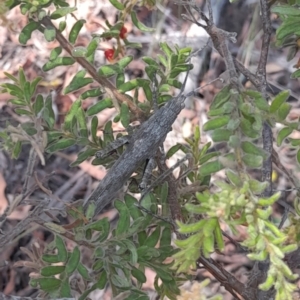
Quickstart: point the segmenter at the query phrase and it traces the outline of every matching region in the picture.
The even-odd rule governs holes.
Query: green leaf
[[[217,247],[216,247],[219,251],[223,251],[225,247],[225,245],[222,233],[219,222],[217,222],[217,224],[215,228],[214,234]]]
[[[298,71],[293,72],[290,77],[291,79],[295,79],[300,77],[300,70],[296,70]]]
[[[132,60],[133,60],[133,56],[127,56],[123,58],[119,60],[119,61],[115,64],[119,66],[121,70],[122,70],[127,67]]]
[[[97,287],[95,283],[91,288],[85,290],[78,299],[79,300],[81,300],[90,299],[86,297],[93,291],[97,289]]]
[[[126,194],[124,198],[125,199],[125,203],[128,208],[128,209],[133,220],[139,219],[138,218],[143,216],[143,214],[140,210],[140,209],[135,205],[139,203],[138,202],[134,197],[128,194]]]
[[[146,56],[141,58],[143,59],[142,60],[147,64],[151,66],[159,67],[159,65],[153,58]]]
[[[235,135],[232,135],[229,139],[228,143],[229,147],[234,148],[232,149],[236,149],[239,148],[241,144],[241,140],[239,136]]]
[[[182,83],[179,81],[175,79],[168,79],[167,82],[169,85],[179,89],[182,87]]]
[[[107,282],[107,274],[105,270],[104,269],[101,273],[97,282],[95,285],[97,288],[101,290],[104,289],[105,286]]]
[[[268,155],[265,150],[259,147],[258,147],[251,142],[247,141],[245,141],[241,143],[241,146],[244,152],[250,154],[257,155],[263,157],[263,159],[265,159],[269,156]]]
[[[233,133],[229,130],[228,129],[224,129],[220,128],[221,129],[216,129],[210,134],[213,141],[216,142],[228,141]]]
[[[245,154],[242,158],[243,162],[249,167],[254,168],[260,168],[262,166],[263,160],[262,156],[259,156],[251,154]]]
[[[76,140],[71,138],[62,138],[53,144],[47,147],[47,152],[50,153],[51,153],[65,149],[72,146],[76,143]]]
[[[226,174],[231,183],[235,185],[237,187],[241,187],[243,182],[241,179],[240,175],[229,169],[227,171],[226,169]]]
[[[27,110],[19,108],[16,108],[15,111],[17,114],[22,115],[31,115],[31,112]]]
[[[96,89],[92,89],[88,90],[81,94],[81,96],[80,96],[82,100],[84,100],[90,97],[92,98],[95,97],[99,97],[102,93],[101,89],[99,88],[94,88]]]
[[[24,70],[21,66],[19,69],[19,75],[18,73],[19,77],[19,84],[21,88],[24,88],[25,83],[27,82],[25,72],[24,74]]]
[[[71,44],[75,44],[76,40],[81,29],[86,22],[85,20],[81,19],[82,20],[78,20],[73,26],[69,34],[69,41]]]
[[[94,116],[92,119],[91,124],[91,133],[93,142],[97,144],[98,142],[97,132],[98,126],[98,117]]]
[[[273,6],[271,9],[272,12],[275,13],[290,16],[300,16],[300,10],[297,6],[285,5],[276,6]]]
[[[39,23],[31,21],[31,22],[26,25],[22,30],[19,36],[19,42],[24,45],[26,45],[27,42],[31,37],[32,32],[36,30],[40,27]]]
[[[78,246],[76,246],[71,254],[71,255],[66,265],[66,273],[69,275],[71,275],[77,268],[80,261],[80,254],[81,254],[79,249]]]
[[[133,79],[129,81],[124,83],[118,88],[119,92],[124,93],[134,89],[138,87],[138,81],[137,79]]]
[[[116,200],[114,204],[115,208],[118,210],[119,214],[119,218],[118,223],[116,229],[116,236],[118,236],[124,234],[128,229],[130,225],[130,214],[128,209],[126,205],[122,202],[118,200]]]
[[[87,150],[78,153],[78,157],[77,157],[76,161],[75,161],[69,165],[72,167],[76,166],[80,164],[84,161],[89,157],[94,156],[97,151],[96,149],[85,149]]]
[[[6,83],[7,84],[3,84],[2,87],[6,89],[11,95],[16,96],[21,99],[22,99],[24,98],[24,94],[22,89],[18,86],[14,84]]]
[[[120,118],[121,122],[125,129],[126,128],[129,126],[130,122],[130,113],[127,103],[123,102],[121,106],[120,113]]]
[[[166,158],[169,159],[171,157],[177,152],[182,149],[182,145],[178,143],[178,144],[175,145],[171,147],[168,151],[166,155]]]
[[[283,40],[288,38],[290,36],[296,34],[297,28],[299,28],[300,22],[299,18],[295,17],[290,17],[285,20],[284,21],[279,28],[277,28],[276,32],[277,42],[279,47],[281,45]]]
[[[55,275],[62,273],[65,269],[65,266],[45,266],[47,267],[43,267],[40,272],[41,272],[42,277],[43,276],[47,276],[47,277]]]
[[[87,57],[86,52],[87,54],[87,48],[83,46],[76,46],[78,47],[73,47],[72,51],[71,53],[73,57]]]
[[[42,260],[45,262],[50,263],[56,263],[60,262],[60,258],[59,260],[58,255],[43,254],[42,256]]]
[[[263,111],[269,112],[270,108],[268,103],[265,98],[260,97],[258,98],[254,98],[254,102],[256,107]]]
[[[186,224],[183,223],[179,221],[177,221],[177,224],[179,228],[178,231],[183,234],[187,234],[196,233],[200,231],[204,226],[207,222],[207,220],[203,219],[199,221],[194,223]]]
[[[254,193],[259,194],[263,192],[265,190],[268,185],[268,183],[266,182],[261,182],[257,180],[252,179],[250,180],[249,181],[250,190]]]
[[[279,108],[277,112],[277,113],[279,120],[280,121],[284,121],[288,115],[292,107],[289,103],[283,103]]]
[[[28,104],[32,103],[31,102],[31,98],[30,87],[30,82],[26,81],[24,85],[24,96],[27,103]]]
[[[13,105],[20,106],[26,106],[26,102],[24,100],[18,99],[11,99],[7,101],[13,104]]]
[[[205,163],[212,158],[218,156],[220,156],[220,152],[211,152],[206,154],[202,155],[202,153],[199,159],[199,162],[201,165]]]
[[[261,133],[253,129],[251,122],[244,118],[241,119],[240,127],[244,135],[245,134],[247,136],[255,139],[260,137]]]
[[[105,234],[108,234],[110,226],[110,224],[108,218],[104,218],[99,220],[98,220],[89,224],[85,226],[85,229],[91,229],[97,231],[105,232]]]
[[[116,0],[109,0],[112,5],[117,9],[121,11],[122,11],[126,8],[125,7],[123,4]]]
[[[69,283],[69,279],[65,279],[64,281],[63,279],[60,289],[60,295],[61,297],[70,298],[72,297],[71,292],[71,288]]]
[[[55,115],[53,109],[53,105],[52,98],[51,94],[49,94],[46,99],[44,106],[44,108],[42,111],[42,117],[45,121],[47,124],[49,128],[53,128],[53,127],[55,123]]]
[[[165,57],[159,54],[157,56],[159,60],[164,67],[167,67],[168,65],[167,61]],[[151,77],[150,79],[152,79]]]
[[[4,71],[5,76],[12,80],[13,81],[18,84],[19,80],[15,77],[9,73],[5,72]]]
[[[122,69],[118,65],[114,64],[116,65],[105,65],[99,68],[98,73],[101,76],[106,77],[110,77],[117,74],[122,73]]]
[[[214,161],[210,162],[209,162],[200,166],[199,171],[200,175],[204,177],[217,172],[223,169],[224,168],[222,164],[217,160]]]
[[[203,250],[203,255],[208,258],[213,251],[214,253],[214,235],[211,235],[211,236],[203,238],[202,244]]]
[[[95,53],[96,50],[99,44],[100,40],[100,38],[98,37],[94,37],[91,41],[87,47],[86,57],[88,57]]]
[[[134,49],[142,49],[142,47],[143,47],[141,43],[138,43],[130,42],[126,39],[124,39],[124,42],[127,47]]]
[[[77,269],[79,273],[83,278],[83,279],[88,280],[90,281],[91,279],[89,275],[89,273],[87,269],[83,264],[79,263]]]
[[[137,279],[140,283],[144,283],[148,280],[147,279],[144,273],[140,270],[134,267],[133,267],[131,271],[132,276]]]
[[[138,259],[137,251],[136,247],[133,242],[128,239],[124,240],[123,239],[123,243],[125,243],[127,247],[130,252],[130,262],[133,266],[134,265],[137,263]]]
[[[266,281],[263,283],[259,285],[259,288],[264,291],[266,291],[270,290],[270,288],[274,285],[275,281],[275,275],[269,274],[268,273]]]
[[[33,96],[36,90],[36,88],[39,83],[42,79],[43,78],[39,76],[35,78],[30,84],[30,95]]]
[[[296,156],[296,158],[299,165],[300,163],[300,150],[298,150]]]
[[[26,123],[21,124],[22,129],[30,136],[32,136],[37,133],[37,129],[35,128],[35,124],[30,122],[26,122]]]
[[[50,18],[53,19],[58,19],[67,15],[68,14],[70,14],[76,10],[78,9],[75,7],[71,8],[73,7],[62,7],[60,8],[59,8],[50,15]]]
[[[119,73],[118,75],[117,73],[116,80],[116,87],[119,89],[125,82],[125,74],[121,73]]]
[[[153,247],[155,247],[159,240],[160,234],[161,234],[161,230],[160,226],[157,226],[155,230],[149,235],[151,236],[148,236],[144,244],[144,246]]]
[[[152,82],[153,80],[154,79],[157,72],[157,68],[152,66],[146,66],[145,69],[145,71],[148,77]]]
[[[129,281],[126,277],[122,277],[118,275],[114,274],[111,276],[111,280],[112,284],[120,288],[129,288],[131,287],[131,283]]]
[[[56,32],[55,28],[51,26],[52,27],[46,27],[44,31],[44,35],[46,40],[49,42],[51,42],[55,40],[56,36]]]
[[[81,107],[81,99],[77,99],[72,105],[68,113],[65,117],[64,126],[64,130],[67,131],[71,132],[72,130],[72,125],[74,117],[76,116],[78,112]]]
[[[104,139],[104,143],[106,144],[112,142],[114,139],[112,127],[112,123],[113,122],[109,121],[105,124],[104,133],[105,131]]]
[[[64,241],[63,240],[59,235],[56,235],[55,240],[55,245],[58,251],[58,258],[60,262],[65,262],[67,258],[68,255],[67,252]]]
[[[278,134],[277,139],[277,146],[281,146],[282,143],[284,139],[288,137],[293,131],[293,129],[289,127],[284,127],[286,128],[281,129]]]
[[[38,278],[37,280],[40,286],[40,289],[48,293],[51,292],[57,291],[61,285],[61,280],[54,278]]]
[[[224,106],[221,107],[216,109],[210,109],[209,113],[208,111],[208,116],[211,117],[220,116],[218,115],[223,115],[224,113]]]
[[[173,70],[176,66],[178,62],[178,55],[173,53],[172,52],[170,59],[170,69]]]
[[[275,113],[280,107],[288,98],[290,93],[288,92],[290,91],[282,91],[274,98],[270,106],[270,113]]]
[[[220,128],[228,124],[230,117],[226,115],[227,116],[223,116],[215,118],[209,121],[204,124],[203,129],[204,131],[208,131]]]
[[[227,102],[228,102],[231,96],[230,90],[230,86],[228,85],[227,85],[216,95],[210,107],[210,109],[216,109],[221,107]]]
[[[89,108],[86,113],[88,117],[96,114],[107,108],[111,108],[113,107],[113,103],[110,97],[105,99],[101,100],[94,105]]]
[[[47,62],[42,68],[43,71],[46,72],[56,67],[60,66],[64,66],[71,65],[75,63],[75,60],[73,58],[69,57],[58,57],[58,58],[52,61]]]
[[[160,43],[160,47],[164,53],[165,53],[169,60],[170,58],[171,60],[171,56],[174,52],[169,46],[166,42],[162,42],[164,43]],[[167,66],[169,64],[166,64],[166,68]]]
[[[176,78],[180,73],[189,71],[189,70],[193,69],[193,65],[191,64],[184,64],[182,65],[178,65],[173,69],[172,70],[169,75],[169,78]]]
[[[131,19],[134,25],[140,30],[144,32],[152,32],[156,29],[147,27],[145,25],[138,21],[137,17],[136,12],[132,10],[131,13]]]
[[[140,204],[140,205],[149,210],[151,210],[152,213],[156,213],[157,209],[157,203],[155,198],[153,194],[154,193],[147,193],[142,200]]]
[[[168,246],[171,245],[172,232],[171,231],[170,227],[165,227],[162,232],[162,234],[160,240],[160,247]]]
[[[66,21],[60,21],[59,26],[59,28],[58,28],[60,32],[63,32],[65,30],[67,22],[66,24]]]
[[[163,282],[168,281],[166,282],[171,281],[173,280],[173,279],[172,275],[168,272],[162,268],[156,265],[155,265],[148,263],[147,264],[155,270],[157,274],[161,279]]]
[[[19,157],[22,147],[22,143],[19,141],[17,141],[14,146],[12,156],[12,158],[17,159]]]
[[[79,89],[93,82],[93,79],[91,78],[84,78],[86,74],[86,72],[85,70],[81,70],[75,75],[70,83],[64,90],[64,94],[67,94],[74,91]]]
[[[104,258],[105,254],[105,249],[101,246],[99,247],[97,247],[94,252],[93,256],[97,258]]]

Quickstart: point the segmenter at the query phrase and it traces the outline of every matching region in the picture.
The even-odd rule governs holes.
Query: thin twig
[[[119,104],[126,103],[131,111],[132,111],[135,117],[140,120],[145,120],[145,116],[142,110],[131,101],[126,95],[119,92],[116,88],[107,78],[100,76],[94,66],[88,62],[85,58],[81,57],[77,57],[73,56],[72,52],[73,48],[70,44],[61,33],[54,25],[48,16],[43,18],[40,22],[47,27],[51,27],[55,29],[56,33],[56,38],[59,43],[66,52],[84,68],[85,68],[92,77],[96,81],[102,86],[103,86],[108,94],[117,100]]]

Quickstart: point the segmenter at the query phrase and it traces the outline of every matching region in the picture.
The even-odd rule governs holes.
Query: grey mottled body
[[[171,130],[172,125],[180,112],[184,107],[184,101],[187,96],[181,95],[172,99],[156,112],[135,131],[129,140],[127,148],[120,157],[110,169],[107,174],[84,204],[85,208],[90,201],[94,201],[96,204],[95,214],[98,214],[108,204],[113,201],[117,194],[127,181],[140,164],[149,158],[154,157],[158,148],[162,143],[166,137],[167,133]]]

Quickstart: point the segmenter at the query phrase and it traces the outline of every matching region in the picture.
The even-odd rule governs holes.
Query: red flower
[[[115,50],[113,49],[108,49],[104,51],[105,58],[110,62],[112,62],[114,60],[114,56]]]
[[[125,39],[127,36],[127,28],[124,26],[123,26],[120,31],[120,35],[119,35],[121,39]]]

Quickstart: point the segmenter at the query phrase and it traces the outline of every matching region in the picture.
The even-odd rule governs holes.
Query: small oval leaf
[[[71,138],[63,138],[46,148],[48,153],[52,153],[57,151],[62,150],[74,145],[76,142],[76,140]]]
[[[107,108],[111,108],[113,107],[113,103],[111,99],[109,97],[98,102],[94,105],[89,108],[86,113],[88,117],[96,114]]]

